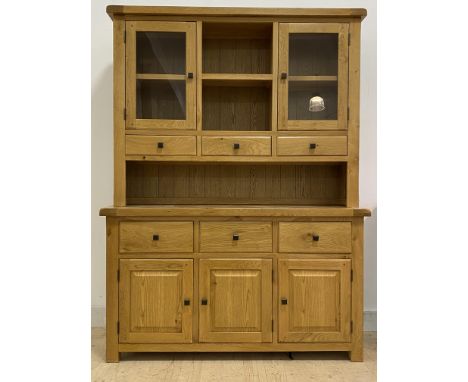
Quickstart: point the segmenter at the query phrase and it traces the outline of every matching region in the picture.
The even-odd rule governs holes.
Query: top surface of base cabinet
[[[224,7],[187,7],[165,6],[138,6],[116,5],[110,5],[105,9],[112,19],[117,15],[124,16],[137,19],[141,17],[152,15],[165,16],[196,16],[200,17],[221,16],[238,17],[236,16],[276,17],[292,17],[355,18],[364,19],[367,14],[367,10],[362,8],[252,8]]]

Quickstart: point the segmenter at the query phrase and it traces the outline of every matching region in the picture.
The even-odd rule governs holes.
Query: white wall
[[[338,0],[258,0],[254,2],[245,0],[235,2],[225,1],[168,1],[162,2],[93,0],[91,3],[92,9],[92,167],[91,171],[92,177],[92,239],[91,243],[92,265],[92,323],[96,326],[104,326],[105,288],[105,218],[98,216],[99,208],[111,205],[113,198],[113,163],[112,90],[112,22],[104,10],[107,4],[157,5],[275,7],[350,7],[367,8],[368,14],[362,25],[361,88],[361,123],[360,206],[373,209],[374,216],[365,221],[365,310],[371,312],[368,316],[372,321],[367,324],[367,329],[375,329],[374,313],[377,307],[376,276],[376,229],[377,219],[376,214],[377,198],[376,175],[376,38],[377,31],[376,18],[376,2],[369,0],[356,1]]]

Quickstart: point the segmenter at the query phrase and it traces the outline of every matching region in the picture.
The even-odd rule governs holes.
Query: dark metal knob
[[[240,144],[238,143],[234,143],[233,146],[234,149],[239,149],[240,148]]]
[[[285,72],[281,73],[281,79],[287,79],[287,74],[288,73]]]
[[[163,148],[164,146],[164,142],[158,142],[157,145],[158,148]]]
[[[184,306],[189,306],[190,304],[190,300],[188,299],[184,299]]]
[[[207,305],[208,304],[208,300],[205,298],[204,297],[201,301],[201,305]]]
[[[283,305],[287,305],[288,301],[286,298],[281,298],[281,304]]]
[[[309,146],[310,149],[314,149],[318,146],[314,143],[310,143]]]
[[[193,72],[188,72],[187,76],[190,80],[191,79],[194,77]]]
[[[153,234],[153,241],[158,241],[159,239],[159,235],[157,234]]]
[[[239,240],[239,234],[235,234],[237,233],[233,234],[232,240],[237,241]]]
[[[319,241],[319,235],[313,234],[312,233],[312,237],[313,241]]]

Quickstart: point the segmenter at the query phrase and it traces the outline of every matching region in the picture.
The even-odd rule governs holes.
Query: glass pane
[[[321,81],[289,81],[288,114],[288,120],[337,120],[337,81],[331,81],[327,82]],[[311,111],[311,102],[316,102],[316,99],[312,100],[313,97],[321,97],[323,101],[324,110],[320,111]]]
[[[338,34],[334,33],[293,33],[289,35],[289,75],[294,76],[301,76],[306,75],[313,76],[334,75],[338,75]]]
[[[186,88],[184,80],[147,80],[137,79],[137,119],[161,119],[182,120],[186,120]]]
[[[186,39],[185,32],[136,32],[136,47],[137,73],[170,74],[185,74],[186,70]]]

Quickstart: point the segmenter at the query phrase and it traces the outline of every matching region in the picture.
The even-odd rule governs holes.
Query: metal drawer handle
[[[281,304],[283,305],[287,305],[288,301],[286,298],[281,298]]]
[[[240,144],[238,143],[234,143],[233,146],[234,149],[239,149],[240,148]]]
[[[158,142],[157,145],[158,148],[164,148],[164,142]]]
[[[319,235],[315,234],[312,234],[312,237],[313,241],[319,241]]]
[[[232,240],[237,241],[239,240],[239,234],[235,233],[234,232],[232,239]]]
[[[207,305],[208,304],[208,300],[205,298],[204,297],[201,301],[201,305]]]
[[[190,299],[184,299],[184,306],[189,306],[190,304]]]
[[[159,235],[157,234],[153,234],[153,241],[158,241],[159,239]]]

